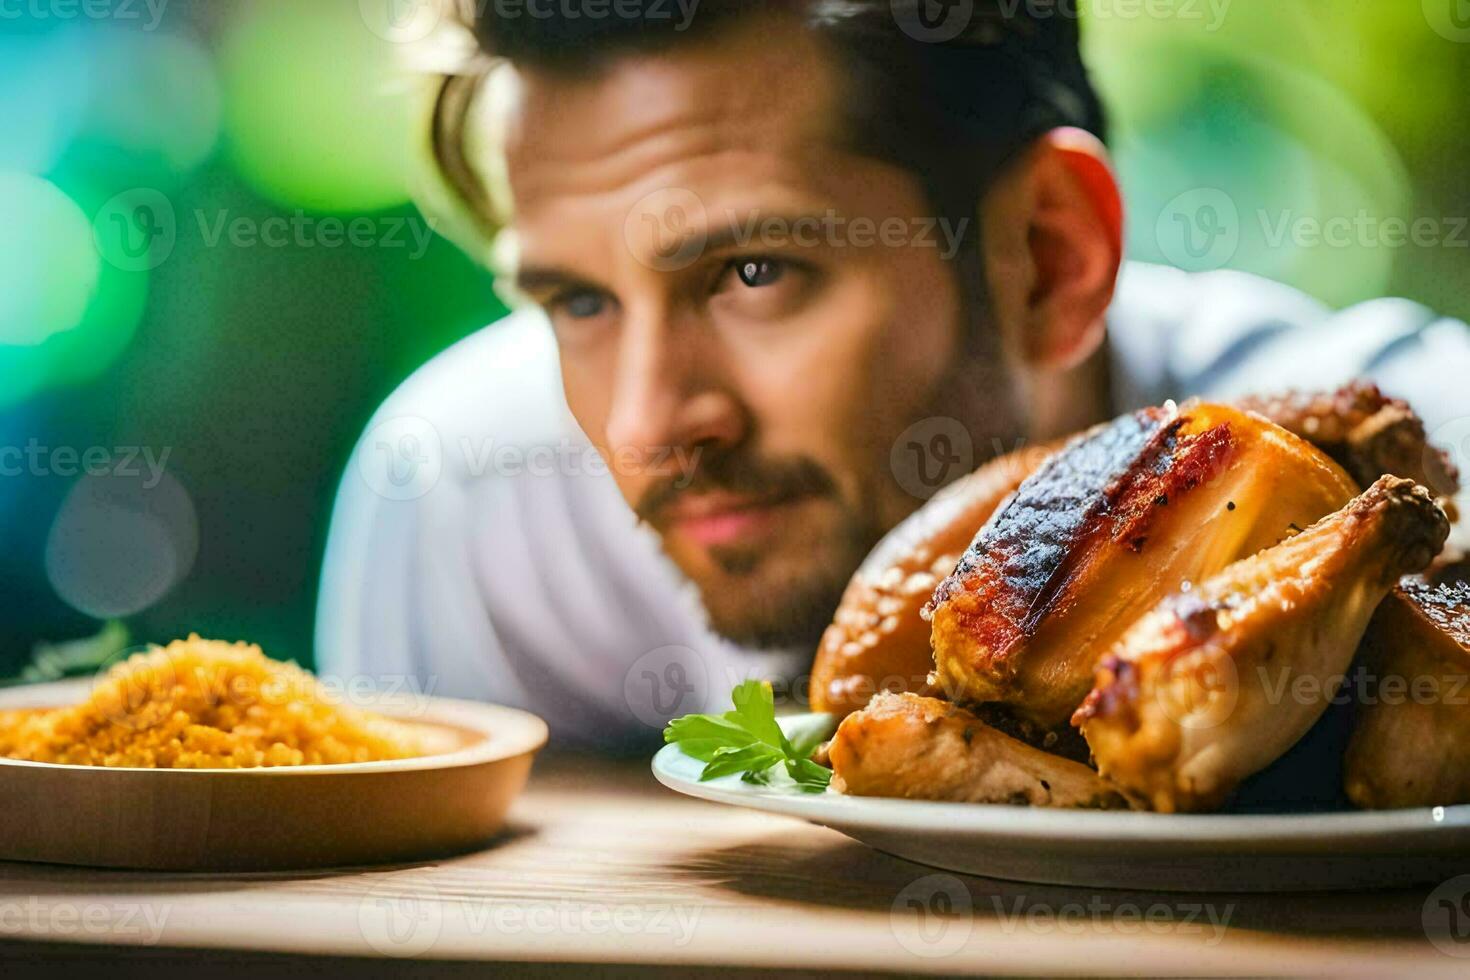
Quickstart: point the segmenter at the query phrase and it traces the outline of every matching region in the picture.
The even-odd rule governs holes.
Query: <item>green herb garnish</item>
[[[771,771],[780,765],[801,790],[819,793],[827,788],[832,772],[810,760],[810,755],[826,736],[828,726],[813,726],[802,731],[792,740],[780,729],[775,717],[773,691],[768,681],[750,680],[738,685],[730,695],[735,708],[721,715],[693,714],[673,720],[664,731],[665,742],[679,746],[685,754],[706,763],[700,777],[701,781],[738,774],[747,782],[767,784],[771,777]]]

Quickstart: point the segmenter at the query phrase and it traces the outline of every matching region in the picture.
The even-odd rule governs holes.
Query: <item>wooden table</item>
[[[645,764],[551,755],[540,760],[504,838],[482,852],[412,865],[266,875],[165,875],[0,863],[0,976],[54,964],[101,967],[109,974],[261,976],[329,976],[348,966],[358,975],[485,975],[484,961],[515,965],[515,975],[588,974],[584,964],[603,964],[603,973],[774,970],[788,973],[1091,974],[1313,974],[1428,977],[1470,975],[1470,960],[1447,956],[1426,939],[1420,916],[1428,891],[1276,896],[1149,894],[1037,886],[976,878],[934,879],[935,871],[872,851],[822,827],[681,798],[654,783]]]

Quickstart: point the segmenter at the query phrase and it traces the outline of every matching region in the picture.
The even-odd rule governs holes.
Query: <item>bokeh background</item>
[[[504,315],[490,275],[438,235],[410,202],[425,83],[406,70],[396,26],[416,24],[418,0],[6,0],[0,3],[0,530],[0,676],[10,675],[57,642],[98,635],[103,646],[164,639],[189,632],[260,641],[271,654],[309,664],[316,586],[334,492],[359,432],[377,404],[418,365],[460,337]],[[1287,281],[1337,307],[1384,294],[1405,295],[1462,318],[1470,317],[1470,113],[1470,3],[1448,0],[1084,0],[1087,53],[1114,119],[1113,142],[1130,205],[1130,254],[1200,269],[1228,265]],[[1359,230],[1317,241],[1310,227],[1337,219]],[[1421,223],[1418,236],[1394,236],[1391,222]]]

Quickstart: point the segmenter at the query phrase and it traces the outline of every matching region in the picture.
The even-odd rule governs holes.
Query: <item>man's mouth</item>
[[[713,492],[680,499],[668,507],[663,517],[667,527],[706,547],[716,547],[734,545],[757,538],[771,532],[790,509],[805,497],[788,495],[776,498],[759,498],[723,492]]]

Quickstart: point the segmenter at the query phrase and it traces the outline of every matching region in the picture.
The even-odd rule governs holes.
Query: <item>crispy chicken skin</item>
[[[922,691],[933,664],[929,625],[920,614],[936,585],[951,570],[980,527],[1021,482],[1059,448],[1054,444],[1028,448],[1000,457],[946,488],[886,536],[851,580],[832,622],[822,637],[813,668],[810,700],[814,710],[845,715],[862,707],[879,691]]]
[[[1366,808],[1392,808],[1470,803],[1470,584],[1433,585],[1406,579],[1382,604],[1372,619],[1364,646],[1364,664],[1372,684],[1362,691],[1357,720],[1345,759],[1344,789],[1355,805]]]
[[[1191,589],[1171,596],[1131,628],[1098,666],[1096,686],[1076,716],[1103,775],[1162,811],[1200,811],[1220,806],[1241,781],[1281,756],[1316,723],[1340,685],[1376,606],[1402,576],[1422,570],[1443,547],[1449,523],[1426,490],[1410,481],[1385,476],[1343,509],[1276,546],[1237,563]]]
[[[1423,422],[1406,402],[1386,396],[1374,383],[1356,380],[1333,392],[1317,393],[1290,392],[1279,396],[1245,398],[1235,404],[1258,413],[1322,449],[1348,471],[1365,488],[1382,476],[1392,475],[1413,480],[1440,497],[1451,498],[1459,489],[1459,472],[1446,452],[1429,445]]]
[[[829,746],[835,788],[852,795],[906,798],[946,801],[1088,808],[1127,808],[1127,800],[1087,766],[1038,750],[989,727],[965,709],[937,699],[907,693],[876,695],[867,707],[845,718]]]
[[[1200,581],[1345,505],[1358,490],[1348,475],[1321,451],[1261,417],[1226,406],[1198,403],[1139,411],[1079,437],[1029,477],[980,532],[949,577],[937,587],[931,605],[935,687],[952,701],[1009,704],[1018,716],[1044,730],[1062,728],[1092,687],[1095,663],[1134,622],[1187,581]]]

